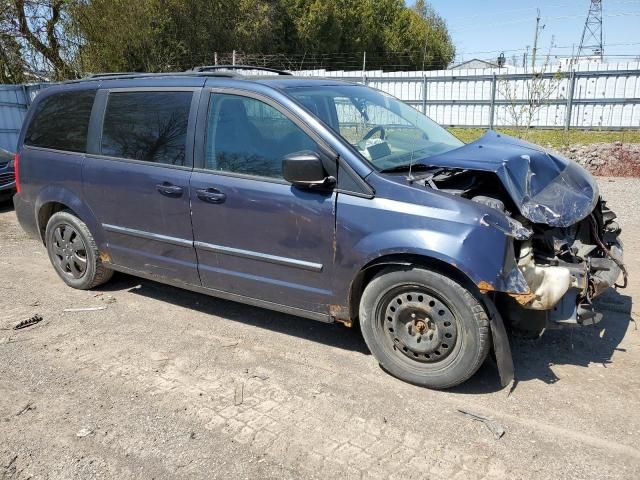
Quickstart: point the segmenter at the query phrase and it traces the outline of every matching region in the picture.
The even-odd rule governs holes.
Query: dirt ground
[[[441,393],[405,384],[382,371],[368,351],[358,331],[338,325],[327,325],[216,299],[123,275],[97,291],[85,292],[66,288],[50,266],[43,245],[24,236],[9,205],[0,206],[0,479],[145,478],[225,478],[560,479],[640,479],[640,345],[632,298],[639,298],[640,250],[640,179],[599,179],[602,192],[621,219],[631,280],[630,289],[610,293],[598,303],[607,313],[598,327],[548,332],[539,340],[512,340],[518,381],[511,393],[500,389],[495,366],[488,360],[475,377],[459,388]],[[486,425],[458,413],[458,408],[489,417],[507,432],[497,440]],[[37,326],[15,331],[11,327],[39,312],[45,319]],[[64,312],[64,308],[107,307],[93,312]]]

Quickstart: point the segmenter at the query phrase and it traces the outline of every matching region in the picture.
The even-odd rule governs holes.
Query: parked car
[[[14,159],[14,154],[0,147],[0,203],[8,200],[15,194],[15,178],[13,161]]]
[[[405,381],[433,388],[452,387],[474,375],[493,344],[503,384],[513,377],[513,366],[503,318],[512,327],[536,332],[552,327],[590,325],[601,319],[591,300],[613,284],[624,270],[620,230],[591,176],[575,163],[529,143],[490,131],[477,141],[466,145],[427,117],[393,97],[365,86],[327,79],[298,78],[288,75],[251,76],[218,67],[206,67],[185,73],[104,75],[43,89],[30,108],[18,143],[16,212],[24,230],[43,241],[56,273],[71,287],[88,290],[108,281],[116,270],[215,296],[325,322],[359,323],[365,342],[385,370]]]

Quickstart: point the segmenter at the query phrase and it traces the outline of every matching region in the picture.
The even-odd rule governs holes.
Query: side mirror
[[[327,176],[322,161],[316,152],[304,151],[298,152],[285,156],[283,160],[283,178],[295,186],[302,188],[320,188],[329,189],[334,187],[336,183],[336,179],[332,176]]]

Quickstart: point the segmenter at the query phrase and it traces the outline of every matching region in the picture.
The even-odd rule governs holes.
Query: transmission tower
[[[603,54],[602,11],[602,0],[591,0],[588,15],[586,19],[577,56],[579,57],[586,56],[599,56],[601,61],[603,60]],[[591,53],[585,55],[586,51],[591,51]]]

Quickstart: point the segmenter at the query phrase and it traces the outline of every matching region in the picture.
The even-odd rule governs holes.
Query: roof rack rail
[[[226,77],[235,77],[239,75],[230,72],[207,72],[188,71],[184,72],[164,72],[156,73],[134,72],[121,72],[105,73],[91,74],[80,79],[69,82],[72,83],[90,80],[109,79],[126,79],[147,78],[173,76],[196,76],[200,75]]]
[[[96,73],[87,75],[83,78],[97,78],[104,77],[121,76],[125,76],[140,75],[144,73],[138,72],[105,72],[103,73]]]
[[[265,67],[246,65],[215,65],[211,66],[197,66],[187,71],[194,72],[209,72],[219,70],[254,70],[275,73],[279,75],[285,75],[289,76],[293,75],[289,72],[281,70]]]

